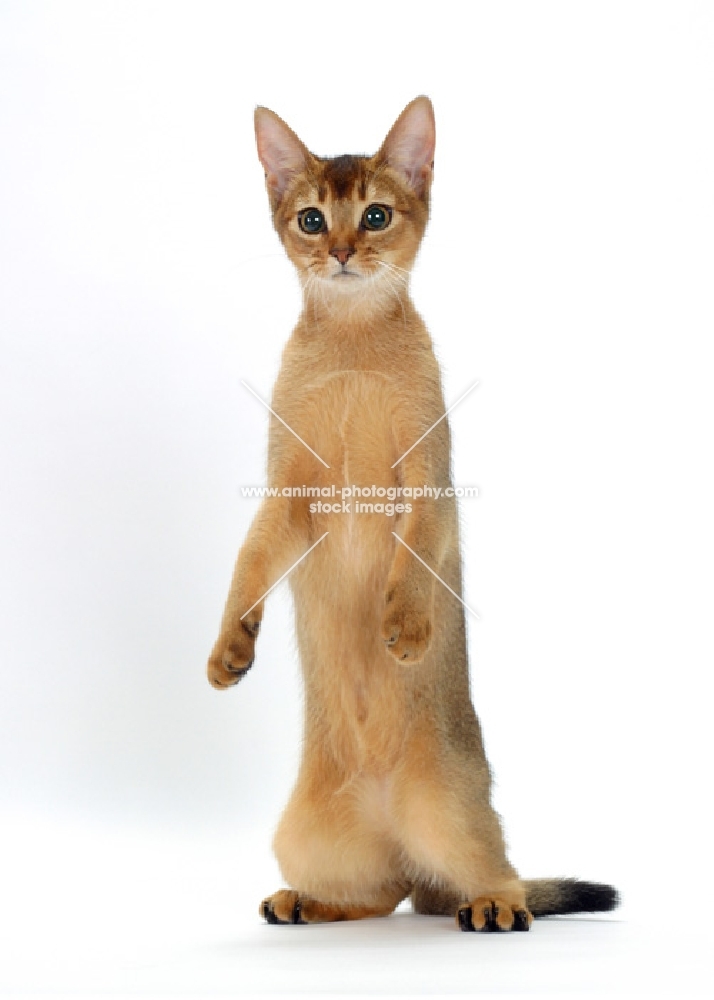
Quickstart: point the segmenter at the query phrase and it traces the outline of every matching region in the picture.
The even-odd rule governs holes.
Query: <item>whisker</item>
[[[393,273],[394,277],[406,284],[411,273],[406,269],[389,262],[383,261],[378,261],[377,263],[386,268]]]
[[[391,292],[399,302],[402,312],[404,327],[405,331],[407,328],[406,313],[403,300],[400,294],[398,285],[394,282],[398,282],[405,286],[407,282],[405,277],[396,270],[393,270],[393,265],[383,261],[377,261],[385,269],[384,278],[387,285]]]

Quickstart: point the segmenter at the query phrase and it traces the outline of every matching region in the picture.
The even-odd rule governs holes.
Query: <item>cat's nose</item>
[[[341,265],[345,265],[347,261],[355,252],[355,248],[345,247],[336,247],[330,250],[330,255],[334,256],[338,260]]]

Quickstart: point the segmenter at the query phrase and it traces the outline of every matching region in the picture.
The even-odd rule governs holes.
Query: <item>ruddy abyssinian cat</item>
[[[613,887],[573,880],[522,880],[507,858],[500,822],[490,803],[490,775],[469,687],[464,610],[456,596],[462,589],[456,500],[424,497],[405,503],[390,516],[348,503],[326,512],[313,501],[324,487],[413,487],[450,486],[450,443],[439,371],[428,332],[409,298],[408,279],[427,222],[435,143],[432,103],[423,95],[406,106],[375,156],[315,157],[276,114],[260,106],[255,115],[258,154],[265,172],[274,225],[300,277],[305,305],[284,353],[272,400],[268,466],[269,486],[311,487],[314,495],[264,498],[239,554],[218,639],[208,664],[209,681],[220,690],[238,683],[253,664],[266,592],[300,559],[290,574],[305,692],[304,743],[299,778],[275,835],[274,849],[287,885],[261,902],[260,912],[269,923],[309,923],[387,915],[409,895],[418,914],[452,914],[462,931],[528,930],[534,916],[612,909],[618,901]]]

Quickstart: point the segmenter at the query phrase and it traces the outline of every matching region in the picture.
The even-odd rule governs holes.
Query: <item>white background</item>
[[[714,8],[706,2],[352,4],[2,3],[0,10],[0,877],[0,990],[160,993],[667,993],[692,996],[706,982],[711,925],[711,881],[712,451]],[[271,228],[251,123],[257,102],[275,109],[316,153],[374,152],[404,104],[421,92],[434,99],[438,135],[432,219],[413,281],[413,295],[432,332],[450,402],[478,378],[481,384],[452,414],[455,481],[482,491],[462,505],[466,598],[482,617],[469,625],[473,685],[514,863],[524,875],[575,875],[617,883],[625,903],[610,919],[542,921],[527,935],[459,935],[449,921],[411,916],[329,927],[273,928],[257,920],[258,901],[281,884],[268,845],[298,761],[301,699],[287,587],[270,597],[254,670],[238,689],[218,694],[204,678],[233,563],[257,502],[241,499],[240,486],[264,483],[267,414],[239,380],[267,398],[299,303],[298,284]]]

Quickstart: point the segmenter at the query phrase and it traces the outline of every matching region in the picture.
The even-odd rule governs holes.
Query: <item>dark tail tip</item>
[[[601,912],[610,911],[619,905],[620,898],[616,889],[609,885],[570,879],[525,880],[527,906],[535,917],[584,912]]]

